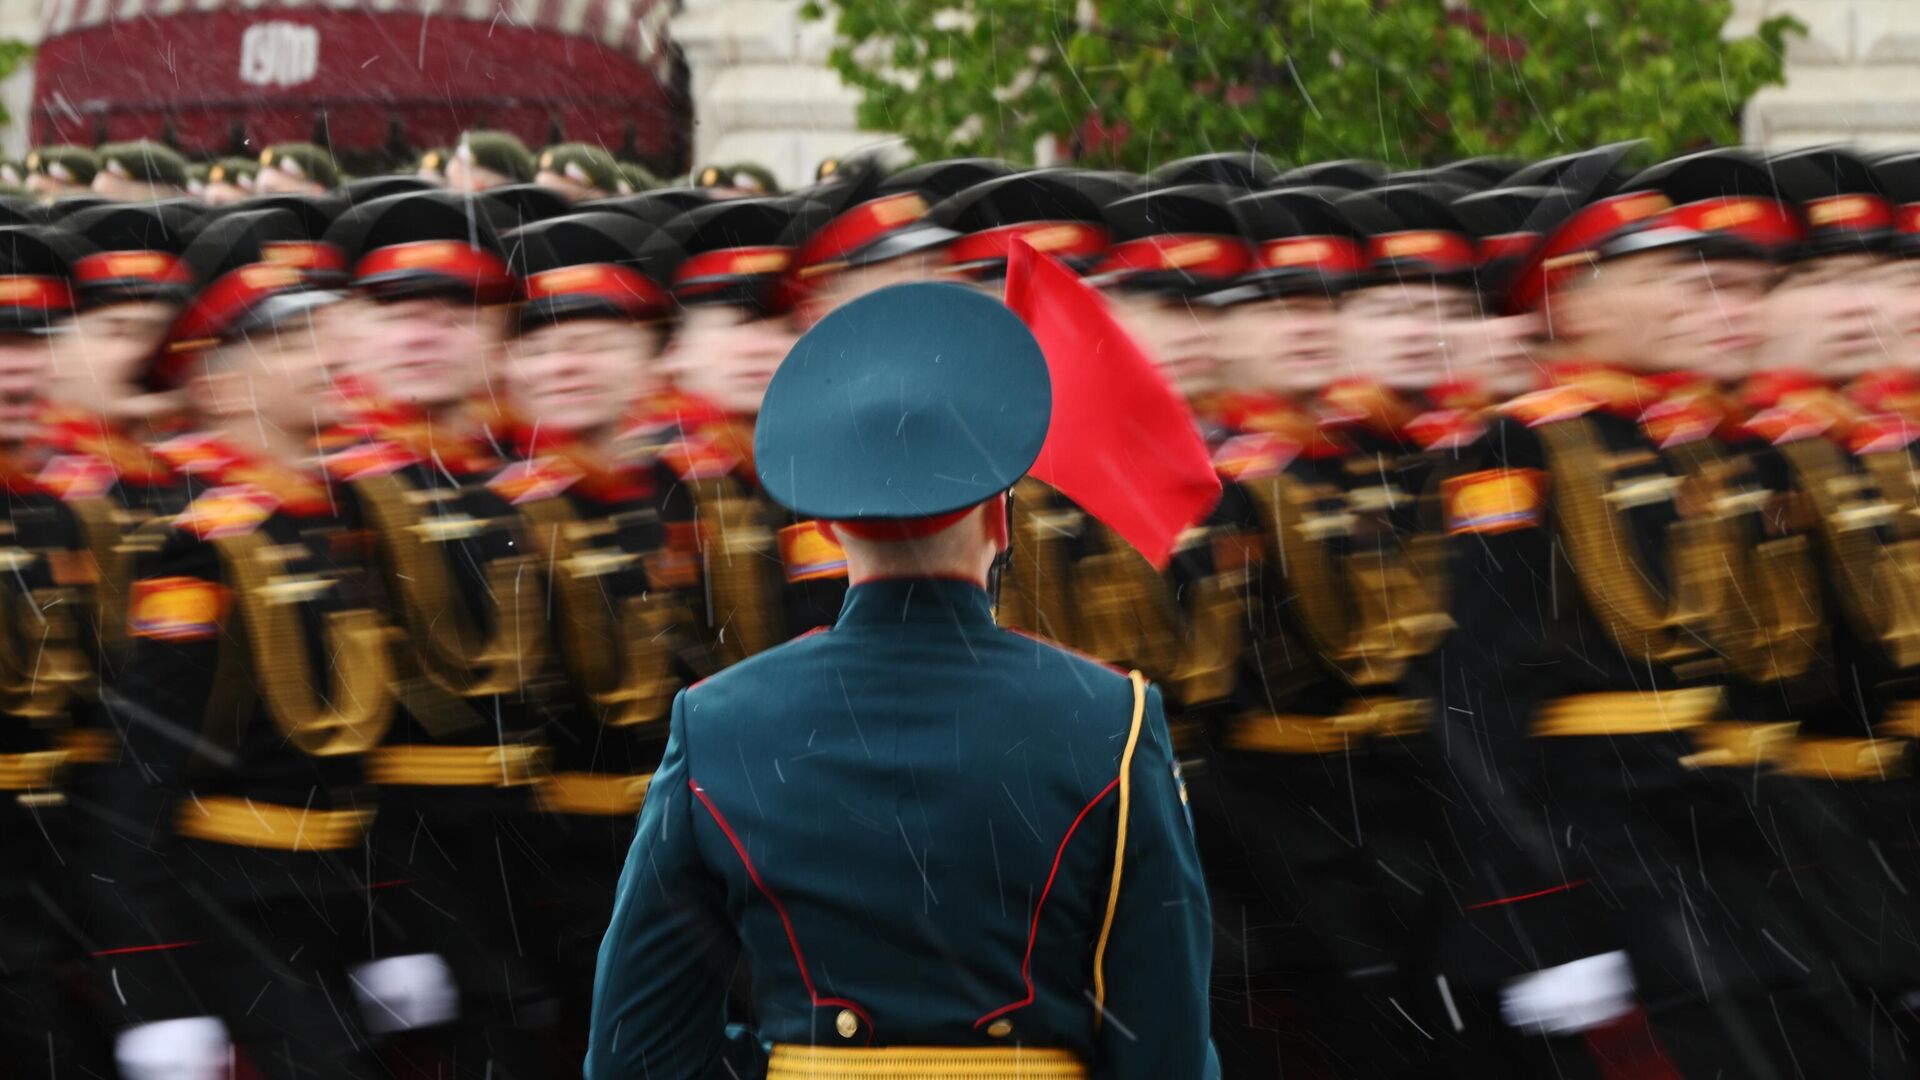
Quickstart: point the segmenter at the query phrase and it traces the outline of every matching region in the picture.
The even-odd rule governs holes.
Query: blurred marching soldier
[[[489,486],[515,507],[542,562],[551,599],[547,614],[557,665],[534,693],[550,703],[544,740],[552,750],[551,771],[540,779],[534,797],[544,817],[539,902],[525,914],[528,946],[561,968],[563,1013],[570,1029],[589,1015],[593,954],[611,916],[614,889],[638,811],[666,742],[668,709],[675,692],[709,670],[692,603],[700,579],[691,495],[668,468],[651,456],[629,456],[619,437],[635,390],[659,379],[660,323],[674,305],[668,289],[675,251],[652,244],[647,262],[634,256],[653,230],[635,220],[611,213],[581,213],[530,226],[505,238],[522,291],[504,364],[504,389],[518,419],[513,435],[519,461],[496,474]]]
[[[338,186],[340,179],[339,169],[330,152],[312,143],[280,143],[261,151],[254,192],[261,195],[325,195]]]
[[[291,215],[234,214],[205,229],[184,257],[201,287],[175,327],[157,382],[184,388],[199,433],[176,445],[192,479],[194,499],[180,515],[146,530],[125,616],[131,649],[105,701],[124,740],[124,775],[114,794],[115,810],[127,820],[111,880],[123,897],[117,938],[101,951],[129,1023],[115,1043],[123,1077],[211,1076],[237,1047],[260,1077],[377,1076],[365,1029],[350,1004],[361,995],[348,968],[365,958],[365,841],[375,810],[363,763],[392,722],[396,681],[387,626],[376,612],[327,477],[312,468],[305,434],[326,379],[307,320],[332,295],[309,288],[303,270],[271,259],[270,244],[303,236]]]
[[[49,370],[48,332],[71,316],[75,302],[69,283],[72,264],[86,250],[68,234],[48,227],[0,228],[0,281],[7,299],[0,306],[0,477],[7,503],[4,555],[11,571],[0,593],[0,827],[10,837],[0,858],[0,992],[8,1003],[0,1012],[0,1054],[22,1071],[35,1072],[88,1067],[77,1023],[64,1014],[59,982],[78,945],[93,948],[74,927],[73,852],[66,814],[69,714],[75,692],[89,689],[91,672],[83,655],[70,587],[84,584],[73,561],[62,557],[72,522],[59,501],[39,488],[22,453],[35,432],[35,416]]]
[[[35,148],[29,152],[24,162],[26,171],[25,188],[43,202],[51,202],[66,197],[88,193],[99,168],[99,160],[92,150],[79,146],[55,145]]]
[[[657,228],[665,226],[683,213],[708,204],[713,201],[709,193],[703,189],[688,187],[659,188],[603,200],[597,200],[591,204],[580,206],[582,210],[609,211],[628,215]]]
[[[143,139],[130,142],[104,145],[98,151],[100,167],[91,184],[94,194],[115,201],[152,202],[186,197],[188,179],[187,163],[179,153],[160,143]]]
[[[1434,876],[1428,827],[1433,813],[1428,738],[1437,699],[1422,662],[1446,636],[1447,579],[1439,562],[1429,492],[1441,463],[1479,436],[1478,398],[1445,377],[1452,325],[1477,317],[1471,292],[1476,252],[1438,185],[1401,185],[1323,199],[1334,192],[1292,189],[1236,202],[1259,243],[1259,262],[1243,289],[1341,306],[1324,344],[1338,360],[1319,364],[1307,412],[1255,412],[1256,429],[1223,444],[1215,461],[1249,498],[1266,543],[1267,607],[1233,713],[1218,729],[1208,777],[1221,802],[1221,826],[1237,840],[1244,869],[1248,1013],[1272,1028],[1274,1014],[1292,1015],[1305,1048],[1246,1032],[1248,1075],[1292,1056],[1316,1057],[1344,1075],[1392,1075],[1431,1066],[1420,1031],[1445,1022],[1426,975]]]
[[[1920,153],[1899,153],[1873,162],[1874,179],[1893,207],[1893,235],[1888,248],[1889,258],[1876,276],[1890,293],[1889,317],[1899,338],[1887,365],[1879,371],[1879,379],[1861,379],[1861,389],[1881,383],[1870,407],[1910,414],[1920,412],[1920,328],[1920,260],[1914,257],[1920,254]]]
[[[1672,202],[1657,190],[1618,190],[1608,171],[1626,149],[1614,146],[1568,164],[1557,179],[1593,198],[1546,236],[1514,282],[1514,303],[1545,308],[1550,335],[1549,388],[1507,403],[1465,467],[1441,485],[1453,578],[1456,633],[1441,663],[1451,775],[1480,810],[1446,814],[1465,871],[1450,892],[1461,916],[1440,956],[1470,1030],[1498,1039],[1492,1015],[1518,1033],[1551,1038],[1510,1041],[1510,1052],[1549,1055],[1578,1070],[1577,1033],[1596,1056],[1666,1057],[1685,1075],[1712,1075],[1734,1060],[1751,1075],[1780,1075],[1800,1046],[1843,1060],[1856,1049],[1831,972],[1813,963],[1821,945],[1800,912],[1766,888],[1775,867],[1755,864],[1751,787],[1770,729],[1726,712],[1726,682],[1804,626],[1801,606],[1751,594],[1754,523],[1767,501],[1716,449],[1720,414],[1669,391],[1720,367],[1732,346],[1701,257],[1714,238],[1666,214]]]
[[[795,337],[787,318],[791,297],[787,272],[794,254],[785,237],[802,204],[789,199],[727,199],[688,212],[650,244],[678,246],[683,255],[673,272],[672,291],[685,313],[664,359],[677,391],[636,423],[635,436],[658,443],[661,429],[673,429],[659,454],[693,496],[698,514],[707,626],[719,665],[733,663],[834,620],[846,590],[844,552],[811,521],[798,519],[763,497],[753,471],[753,425],[767,386]]]
[[[1287,188],[1325,187],[1351,191],[1363,190],[1380,184],[1389,170],[1378,162],[1361,159],[1348,159],[1307,164],[1285,171],[1269,186]]]
[[[460,1076],[528,1077],[545,1074],[533,1030],[555,1022],[549,989],[521,947],[516,923],[528,884],[534,785],[546,772],[550,749],[540,741],[529,687],[549,662],[544,561],[529,544],[511,505],[486,485],[501,465],[473,402],[486,392],[504,305],[516,291],[498,237],[468,197],[451,191],[381,198],[349,209],[326,234],[351,269],[351,294],[324,321],[328,348],[361,358],[345,371],[359,394],[367,441],[328,455],[372,542],[391,615],[405,635],[397,670],[400,705],[387,739],[368,753],[368,776],[381,787],[384,811],[374,837],[375,858],[395,887],[375,895],[415,936],[409,944],[438,953],[454,967],[461,1004],[455,1066]]]
[[[412,172],[414,177],[433,187],[447,186],[446,166],[454,154],[448,148],[434,148],[423,152],[418,159]]]
[[[619,191],[622,181],[620,168],[612,154],[597,146],[575,142],[551,146],[541,152],[533,182],[557,192],[571,203],[607,198]]]
[[[1561,217],[1573,210],[1572,196],[1558,187],[1520,186],[1483,189],[1455,199],[1450,206],[1475,239],[1475,283],[1480,306],[1480,319],[1453,325],[1449,342],[1451,360],[1467,379],[1494,401],[1502,401],[1539,387],[1540,377],[1531,352],[1541,328],[1535,312],[1510,310],[1504,305],[1508,286],[1513,275],[1540,238],[1529,222],[1545,203],[1553,205]]]
[[[757,164],[745,163],[730,165],[709,165],[699,170],[691,179],[691,186],[710,191],[716,200],[768,197],[781,194],[781,188],[769,170]]]
[[[920,167],[889,176],[871,159],[844,162],[829,182],[809,191],[804,209],[796,215],[783,241],[796,250],[788,284],[795,294],[797,313],[803,325],[810,325],[841,305],[887,285],[932,279],[942,271],[942,250],[956,233],[927,219],[929,209],[946,191],[966,189],[976,177],[993,174],[981,163],[965,160],[940,164],[943,168]]]
[[[227,157],[210,164],[199,198],[211,207],[231,206],[252,197],[255,193],[255,184],[260,168],[257,161],[236,157]]]
[[[471,131],[463,134],[457,147],[440,164],[448,188],[454,191],[473,194],[512,184],[532,184],[536,174],[534,157],[524,144],[510,133],[489,131]],[[423,158],[423,172],[427,158]]]
[[[1146,682],[995,627],[987,582],[1007,541],[1005,493],[1036,458],[1050,426],[1049,370],[1033,335],[999,302],[954,284],[917,283],[878,290],[835,311],[803,337],[772,382],[755,442],[763,489],[798,518],[832,521],[858,576],[833,627],[763,654],[680,694],[673,704],[668,751],[649,791],[600,960],[587,1076],[720,1076],[724,995],[737,962],[750,963],[757,1035],[771,1045],[768,1077],[1217,1077],[1207,1033],[1207,907],[1159,697]]]
[[[1282,170],[1265,156],[1253,151],[1241,151],[1197,155],[1167,163],[1155,169],[1147,178],[1149,187],[1160,189],[1196,185],[1208,185],[1230,188],[1242,193],[1264,190],[1277,182]]]

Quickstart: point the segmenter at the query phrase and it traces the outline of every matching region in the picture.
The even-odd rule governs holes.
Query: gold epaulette
[[[1803,737],[1795,740],[1781,763],[1781,771],[1798,778],[1816,780],[1869,781],[1904,777],[1910,772],[1909,743],[1898,739],[1822,738]]]
[[[792,1044],[774,1044],[768,1065],[767,1080],[982,1080],[1086,1080],[1087,1069],[1069,1050],[1032,1047],[828,1047]]]
[[[1531,427],[1581,417],[1602,405],[1601,399],[1577,386],[1563,385],[1546,388],[1515,397],[1500,407],[1500,411]]]
[[[1721,706],[1722,692],[1715,687],[1683,690],[1592,693],[1549,699],[1534,717],[1531,732],[1536,737],[1632,736],[1693,729],[1710,722]]]
[[[372,809],[314,810],[227,796],[193,796],[181,804],[176,819],[176,830],[181,836],[216,843],[284,851],[335,851],[358,845],[375,816]]]
[[[535,788],[535,803],[538,809],[550,813],[591,816],[630,816],[640,810],[654,774],[619,775],[584,772],[559,772],[542,778]]]

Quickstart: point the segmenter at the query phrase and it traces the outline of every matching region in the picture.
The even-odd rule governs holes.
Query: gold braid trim
[[[102,652],[110,657],[124,652],[129,642],[126,606],[131,587],[136,547],[126,542],[126,529],[119,517],[117,507],[106,498],[74,499],[66,504],[74,514],[82,542],[96,564],[97,578],[93,585],[98,633]]]
[[[368,512],[369,522],[385,550],[389,583],[396,595],[415,658],[429,681],[457,699],[511,694],[544,665],[547,653],[541,592],[535,585],[532,555],[490,559],[486,569],[487,586],[494,603],[492,636],[484,641],[453,589],[443,550],[419,532],[420,516],[408,507],[408,486],[397,475],[388,475],[353,481]]]
[[[62,602],[57,590],[37,590],[24,597],[10,582],[0,586],[0,713],[33,721],[65,716],[74,690],[90,681],[92,671],[81,651],[70,604]]]
[[[326,705],[318,699],[298,603],[274,599],[272,587],[284,565],[261,533],[222,537],[213,541],[229,581],[254,667],[255,685],[276,724],[298,750],[316,756],[363,753],[380,743],[391,723],[395,704],[395,669],[391,653],[392,630],[372,612],[362,608],[328,613],[324,633],[332,658]]]
[[[688,480],[699,517],[704,579],[708,590],[708,623],[715,629],[717,660],[723,666],[734,663],[774,646],[780,638],[778,597],[771,595],[771,577],[780,561],[764,506],[730,476]]]
[[[1417,545],[1413,564],[1397,549],[1384,548],[1334,557],[1323,541],[1311,534],[1311,523],[1330,514],[1302,481],[1285,474],[1246,485],[1261,509],[1266,528],[1277,544],[1287,587],[1299,607],[1294,622],[1310,648],[1359,687],[1393,682],[1404,674],[1410,661],[1435,649],[1449,627],[1443,608],[1435,605],[1446,597],[1441,564],[1427,545]]]
[[[1014,488],[1010,563],[1000,583],[998,619],[1002,626],[1019,628],[1064,643],[1074,639],[1075,631],[1066,549],[1081,521],[1081,514],[1058,507],[1053,489],[1038,480],[1024,477]]]
[[[603,722],[616,727],[656,721],[665,716],[677,686],[669,652],[670,631],[677,613],[659,596],[627,597],[619,600],[621,617],[617,626],[609,613],[610,600],[596,578],[574,565],[573,530],[578,529],[579,519],[563,497],[531,501],[520,508],[532,527],[534,544],[547,559],[557,604],[556,619],[561,660],[586,697],[604,712]]]
[[[1916,484],[1915,464],[1906,447],[1897,450],[1864,454],[1858,458],[1884,498],[1901,508],[1889,526],[1898,540],[1920,540],[1920,484]]]
[[[1075,638],[1067,644],[1113,665],[1140,668],[1152,678],[1170,680],[1180,659],[1183,638],[1180,618],[1164,577],[1106,525],[1088,521],[1100,551],[1081,557],[1073,571]]]
[[[1747,680],[1764,684],[1803,676],[1817,661],[1816,643],[1825,620],[1818,577],[1806,537],[1796,535],[1763,540],[1750,536],[1746,543],[1731,540],[1742,532],[1733,516],[1741,512],[1712,508],[1724,541],[1717,548],[1729,559],[1726,567],[1706,567],[1700,572],[1729,580],[1729,591],[1702,624],[1709,638],[1722,652],[1731,670]],[[1704,441],[1687,444],[1671,453],[1683,475],[1700,490],[1717,495],[1725,491],[1737,467],[1714,442]]]
[[[1859,519],[1860,506],[1850,499],[1862,489],[1841,450],[1824,439],[1804,439],[1781,447],[1817,517],[1817,533],[1831,565],[1842,612],[1860,635],[1879,644],[1891,661],[1902,668],[1920,663],[1920,575],[1920,541],[1904,539],[1883,543],[1870,519]],[[1900,499],[1904,489],[1890,497]]]
[[[1555,511],[1578,584],[1597,620],[1623,651],[1646,662],[1670,663],[1701,652],[1702,644],[1687,632],[1722,606],[1731,548],[1718,521],[1685,518],[1673,524],[1665,541],[1672,563],[1672,599],[1661,597],[1646,578],[1633,547],[1631,521],[1606,500],[1608,474],[1591,424],[1582,418],[1543,425],[1536,429],[1546,448],[1555,487]]]

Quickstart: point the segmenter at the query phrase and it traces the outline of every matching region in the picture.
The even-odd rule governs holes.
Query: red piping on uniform
[[[689,777],[689,788],[714,819],[736,852],[753,883],[772,906],[781,920],[803,983],[813,1006],[819,1008],[837,1006],[851,1011],[861,1018],[866,1031],[867,1043],[871,1046],[874,1027],[872,1020],[861,1006],[847,999],[820,997],[815,989],[799,942],[791,920],[783,904],[762,880],[742,843],[730,825],[694,779]]]
[[[1070,826],[1057,849],[1050,873],[1034,912],[1028,943],[1022,966],[1022,978],[1026,988],[1026,995],[1018,1001],[1001,1007],[979,1018],[973,1025],[976,1029],[1003,1015],[1032,1004],[1035,994],[1031,973],[1031,961],[1037,937],[1041,915],[1067,847],[1078,827],[1095,806],[1118,787],[1120,777],[1116,777],[1085,806]]]
[[[126,947],[97,951],[89,954],[93,957],[103,957],[170,950],[200,945],[201,941],[180,941],[169,943]]]
[[[1575,881],[1528,893],[1493,900],[1467,906],[1462,910],[1469,911],[1485,909],[1533,899],[1557,893],[1569,891],[1574,888],[1589,883],[1591,879],[1580,879]]]

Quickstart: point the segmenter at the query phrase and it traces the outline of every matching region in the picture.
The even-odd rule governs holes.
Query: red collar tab
[[[1358,273],[1367,266],[1367,254],[1358,243],[1347,237],[1331,235],[1289,237],[1267,241],[1260,246],[1257,263],[1257,269],[1293,269],[1331,273]]]
[[[1757,410],[1769,409],[1781,403],[1784,398],[1804,396],[1810,392],[1829,390],[1826,381],[1813,373],[1799,369],[1782,368],[1763,371],[1750,375],[1740,388],[1739,396],[1748,407]]]
[[[1647,407],[1666,396],[1663,388],[1650,380],[1611,364],[1571,361],[1547,365],[1545,373],[1550,386],[1574,386],[1590,395],[1602,408],[1616,416],[1637,421]]]
[[[1780,405],[1760,411],[1746,421],[1744,429],[1774,445],[1781,445],[1823,435],[1835,426],[1836,420],[1831,415],[1790,405]]]
[[[1639,425],[1648,439],[1661,449],[1682,445],[1710,437],[1718,430],[1725,416],[1704,399],[1691,397],[1676,397],[1650,405],[1640,416]]]
[[[161,487],[173,481],[173,473],[145,445],[124,433],[110,421],[96,414],[75,410],[58,409],[49,411],[42,419],[41,439],[59,454],[93,459],[103,464],[113,481],[140,487]]]
[[[1501,406],[1501,411],[1516,418],[1530,428],[1579,417],[1601,406],[1602,402],[1583,387],[1571,385],[1558,385],[1518,396]]]
[[[1879,196],[1868,194],[1846,194],[1811,200],[1806,204],[1805,210],[1808,221],[1815,233],[1829,230],[1868,231],[1891,228],[1894,222],[1893,209],[1887,201]]]
[[[1204,278],[1230,279],[1246,271],[1252,264],[1252,254],[1247,244],[1235,237],[1211,234],[1164,234],[1127,241],[1113,247],[1096,270],[1097,275],[1176,271]]]
[[[1848,450],[1855,455],[1901,451],[1920,437],[1920,427],[1897,414],[1883,413],[1862,418],[1851,426],[1847,434]]]
[[[402,272],[431,274],[450,279],[470,287],[482,303],[503,302],[511,297],[515,285],[503,260],[492,252],[453,240],[428,240],[389,245],[367,253],[353,269],[352,281],[358,285],[375,276]]]
[[[156,285],[186,284],[191,282],[191,274],[179,257],[167,252],[146,250],[132,251],[99,251],[76,260],[73,269],[73,279],[83,285],[114,281],[138,280]]]
[[[1579,270],[1594,264],[1596,250],[1608,239],[1627,226],[1639,223],[1669,210],[1672,204],[1666,196],[1657,192],[1640,192],[1613,196],[1583,208],[1561,225],[1535,252],[1515,278],[1511,293],[1511,304],[1517,310],[1529,310],[1538,307],[1549,292]]]
[[[52,312],[71,312],[75,306],[74,295],[66,279],[37,275],[0,275],[0,308],[22,308]]]
[[[1243,481],[1279,476],[1306,449],[1307,443],[1302,438],[1280,433],[1256,432],[1236,436],[1225,441],[1213,454],[1212,463],[1216,471],[1230,480]]]
[[[1375,235],[1368,239],[1368,256],[1372,262],[1404,262],[1417,263],[1436,273],[1455,273],[1472,269],[1476,262],[1474,245],[1466,236],[1453,232],[1437,230],[1406,230]]]
[[[551,483],[566,478],[560,489],[577,484],[579,491],[598,502],[609,505],[646,499],[653,494],[653,476],[650,469],[608,459],[569,434],[520,423],[513,426],[512,435],[516,453],[535,469],[527,475]],[[543,494],[521,494],[521,500],[547,497]]]
[[[1477,260],[1482,266],[1495,260],[1523,256],[1539,239],[1539,234],[1528,232],[1515,232],[1484,237],[1479,240],[1476,251]]]
[[[1423,413],[1406,422],[1402,429],[1406,437],[1422,450],[1427,452],[1457,450],[1472,444],[1485,432],[1485,425],[1474,412],[1455,408],[1442,408]]]
[[[1361,425],[1386,438],[1399,440],[1404,423],[1415,415],[1413,407],[1393,390],[1365,379],[1340,379],[1330,384],[1320,392],[1320,401],[1325,410],[1327,423],[1335,427]]]
[[[794,262],[796,276],[803,279],[840,268],[847,257],[874,242],[923,218],[929,210],[926,201],[916,192],[904,192],[869,200],[842,213],[817,231],[799,250]]]
[[[672,307],[672,300],[666,291],[646,276],[630,268],[608,263],[596,263],[562,267],[539,272],[527,277],[523,287],[523,296],[528,302],[570,296],[595,298],[609,303],[617,310],[634,319],[654,317],[666,313]]]
[[[1083,260],[1099,255],[1107,248],[1108,232],[1099,225],[1078,221],[1060,220],[1024,222],[990,229],[957,238],[946,249],[946,261],[949,266],[964,269],[979,268],[1008,260],[1016,241],[1024,241],[1038,252],[1067,260]]]
[[[1883,370],[1866,373],[1851,382],[1845,389],[1846,395],[1853,401],[1874,412],[1895,412],[1911,414],[1920,406],[1920,376],[1903,370]]]
[[[681,263],[674,275],[672,284],[675,294],[684,297],[695,297],[716,291],[747,279],[778,276],[786,271],[792,262],[793,249],[781,246],[751,246],[711,251],[692,256]]]
[[[323,475],[260,457],[216,435],[196,433],[173,438],[154,447],[154,454],[177,471],[209,489],[244,489],[262,493],[274,507],[296,516],[313,517],[329,515],[334,507]]]
[[[1732,236],[1758,247],[1762,252],[1773,252],[1799,243],[1803,238],[1803,225],[1791,208],[1777,200],[1747,196],[1728,196],[1685,204],[1668,211],[1663,221],[1679,227],[1702,233]]]
[[[1898,232],[1903,235],[1909,235],[1920,234],[1920,202],[1901,204],[1895,212],[1896,227]]]

